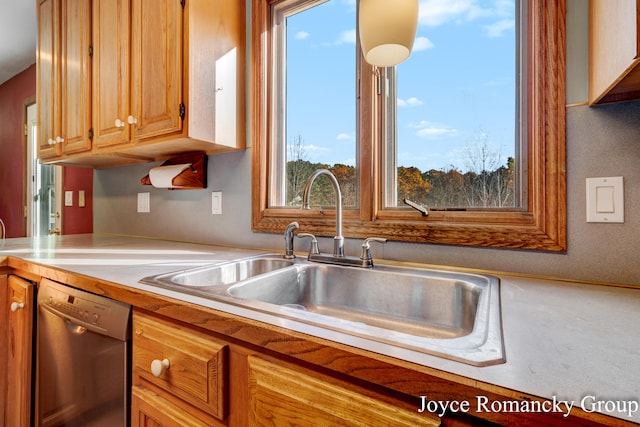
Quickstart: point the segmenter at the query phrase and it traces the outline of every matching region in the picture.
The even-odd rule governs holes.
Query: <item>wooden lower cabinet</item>
[[[2,348],[5,352],[6,374],[4,378],[6,382],[4,405],[4,419],[0,419],[8,427],[27,427],[31,425],[31,406],[33,355],[33,328],[35,297],[34,287],[32,283],[14,275],[9,275],[6,280],[0,280],[0,285],[6,285],[5,290],[0,295],[0,299],[2,303],[3,317],[6,321],[6,328],[3,332],[3,339],[6,339]]]
[[[440,421],[432,416],[419,414],[415,407],[406,407],[401,403],[350,384],[340,382],[329,377],[289,364],[275,363],[258,357],[250,356],[248,361],[249,369],[249,426],[306,426],[310,427],[325,426],[396,426],[400,427],[429,426],[440,426]]]
[[[149,314],[144,314],[134,310],[133,316],[132,387],[132,426],[147,426],[151,425],[172,426],[205,426],[226,425],[221,423],[227,417],[228,375],[228,346],[216,342],[198,329]]]
[[[270,358],[237,344],[227,343],[194,327],[133,309],[133,364],[131,418],[131,427],[216,426],[352,426],[440,426],[439,420],[430,415],[417,414],[416,407],[369,390],[293,364]],[[154,369],[166,358],[168,366],[154,373]]]

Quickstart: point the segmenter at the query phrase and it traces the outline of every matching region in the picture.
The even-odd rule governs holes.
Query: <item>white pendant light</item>
[[[400,63],[409,57],[415,39],[418,18],[419,0],[360,0],[359,9],[359,30],[361,45],[365,59],[369,64],[382,67],[392,66]]]

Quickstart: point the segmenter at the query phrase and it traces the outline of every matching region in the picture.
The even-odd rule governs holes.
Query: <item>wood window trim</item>
[[[561,252],[566,250],[566,120],[565,85],[565,0],[531,0],[529,4],[528,89],[528,179],[527,208],[523,210],[495,211],[434,211],[426,218],[415,212],[380,209],[379,172],[380,144],[361,144],[360,150],[360,211],[345,211],[343,227],[345,237],[361,238],[375,236],[401,241],[457,245],[528,249]],[[321,236],[334,236],[335,218],[331,209],[323,213],[319,210],[304,211],[297,209],[268,207],[268,153],[270,76],[269,52],[270,46],[269,5],[278,0],[252,0],[252,63],[251,67],[252,87],[252,230],[256,232],[281,233],[290,221],[298,221],[302,230]],[[362,75],[372,75],[371,79],[361,78],[361,94],[363,104],[372,97],[373,73],[364,71]],[[378,129],[361,129],[360,139],[377,141]],[[367,70],[366,64],[360,69]]]

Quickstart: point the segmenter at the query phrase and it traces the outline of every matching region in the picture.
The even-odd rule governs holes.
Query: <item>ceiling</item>
[[[36,0],[0,0],[0,85],[34,63],[36,59],[36,37],[37,33]]]

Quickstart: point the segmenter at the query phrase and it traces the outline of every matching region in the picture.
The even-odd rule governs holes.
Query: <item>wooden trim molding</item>
[[[499,210],[434,211],[424,218],[418,212],[383,210],[381,206],[378,181],[381,168],[371,167],[378,163],[381,144],[378,129],[361,129],[361,135],[367,135],[378,140],[373,147],[361,147],[361,198],[359,211],[345,212],[343,230],[346,237],[362,238],[374,236],[385,237],[391,240],[456,245],[527,249],[561,252],[567,249],[566,226],[566,118],[565,85],[565,0],[532,0],[527,3],[529,20],[527,54],[528,74],[527,137],[526,152],[528,169],[526,207],[522,209]],[[268,207],[268,164],[270,120],[270,83],[272,79],[269,61],[270,53],[269,6],[277,0],[253,0],[252,17],[252,91],[253,161],[252,230],[258,232],[281,233],[290,221],[298,221],[302,230],[321,236],[334,236],[335,225],[333,211],[279,209]],[[371,99],[372,86],[365,65],[361,66],[360,91],[361,99]],[[366,112],[373,117],[376,112]]]

